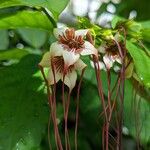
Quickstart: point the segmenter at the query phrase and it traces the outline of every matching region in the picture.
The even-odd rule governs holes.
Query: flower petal
[[[76,71],[73,71],[69,73],[65,76],[64,82],[69,88],[71,91],[75,86],[77,78],[77,74]],[[61,80],[63,80],[62,78]]]
[[[65,35],[65,30],[69,28],[65,27],[62,27],[64,28],[54,28],[53,32],[55,37],[58,39],[60,34],[62,36],[64,33]]]
[[[105,64],[103,62],[99,61],[99,66],[100,70],[105,70],[106,72]],[[90,61],[91,66],[94,68],[95,68],[94,63],[93,61]],[[96,64],[97,69],[98,68],[98,64]]]
[[[49,85],[53,85],[54,83],[54,75],[52,69],[50,68],[48,72],[47,78]],[[58,74],[55,70],[55,77],[56,83],[60,80],[61,76],[61,75],[58,71]]]
[[[46,52],[43,56],[43,57],[40,63],[39,64],[40,66],[45,67],[50,67],[51,63],[50,58],[50,52]]]
[[[119,42],[120,40],[121,42],[121,37],[119,33],[116,33],[114,37],[115,40]]]
[[[107,69],[110,69],[113,65],[114,61],[111,56],[110,56],[106,54],[103,58],[103,60],[105,64]]]
[[[50,53],[51,57],[58,56],[62,56],[62,54],[64,50],[63,46],[57,42],[56,42],[52,43],[52,45],[50,47]]]
[[[66,67],[67,66],[73,65],[79,58],[81,56],[78,54],[73,53],[75,52],[64,50],[63,52],[63,56]]]
[[[118,73],[121,69],[122,68],[116,65],[113,67],[113,68],[116,73]]]
[[[87,65],[80,59],[74,64],[75,70],[83,70]]]
[[[114,60],[120,64],[122,64],[122,60],[121,57],[118,57]]]
[[[85,46],[83,50],[81,51],[81,55],[92,55],[92,54],[97,56],[98,55],[98,51],[97,50],[90,42],[86,41],[85,40],[84,46]]]
[[[75,35],[77,36],[80,36],[85,37],[89,30],[90,29],[82,29],[75,31]]]
[[[99,52],[103,54],[106,53],[105,46],[106,48],[106,44],[104,43],[102,44],[101,45],[98,49]]]

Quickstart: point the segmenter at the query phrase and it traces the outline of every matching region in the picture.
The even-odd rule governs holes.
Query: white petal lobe
[[[98,55],[97,49],[89,42],[87,41],[85,41],[84,46],[85,46],[81,53],[81,55],[93,55],[91,54],[95,55]]]
[[[109,56],[106,54],[103,58],[103,60],[105,64],[107,69],[110,69],[113,65],[114,61],[111,56]]]
[[[50,58],[50,52],[46,52],[43,56],[43,57],[40,63],[39,64],[40,66],[45,67],[50,67],[50,61],[51,63]]]
[[[52,69],[50,68],[48,73],[47,78],[49,85],[53,85],[54,83],[54,75]],[[56,72],[55,70],[55,77],[56,83],[60,80],[61,76],[61,74]]]
[[[60,34],[62,36],[64,33],[65,35],[65,30],[69,28],[65,27],[62,27],[64,28],[55,28],[53,31],[54,35],[58,40]]]
[[[90,29],[82,29],[75,31],[75,35],[77,36],[80,36],[85,37],[89,30]]]
[[[77,78],[77,74],[76,71],[71,71],[73,72],[68,73],[65,77],[64,83],[69,87],[70,91],[75,87],[76,82]]]
[[[58,56],[62,56],[62,54],[64,50],[63,46],[57,42],[54,42],[50,47],[50,55],[51,57]]]
[[[87,65],[80,59],[74,64],[75,70],[79,70],[80,71],[84,69]]]
[[[63,50],[63,56],[66,67],[67,66],[73,65],[79,58],[81,56],[78,54],[73,53],[75,52],[65,50],[64,52]]]

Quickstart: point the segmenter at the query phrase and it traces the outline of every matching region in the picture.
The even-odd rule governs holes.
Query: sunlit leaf
[[[0,15],[0,29],[8,29],[25,28],[34,28],[46,30],[50,32],[53,28],[53,26],[46,16],[42,13],[37,11],[18,11],[20,12],[13,13],[9,13],[4,15]]]
[[[133,59],[136,71],[136,74],[137,72],[139,78],[144,85],[148,87],[150,87],[150,59],[149,55],[140,48],[136,46],[129,41],[128,40],[126,46],[130,54]]]
[[[142,23],[141,21],[142,28],[142,32],[143,40],[149,42],[150,42],[150,21],[143,21]]]
[[[40,6],[48,8],[53,14],[53,15],[57,17],[63,10],[66,6],[68,4],[69,0],[1,0],[0,3],[0,8],[2,8],[14,6]]]
[[[26,55],[30,53],[26,50],[24,49],[19,49],[15,48],[17,49],[4,50],[0,51],[0,60],[4,60],[15,59],[20,59]]]
[[[112,29],[113,28],[115,28],[117,24],[121,21],[124,21],[125,19],[119,16],[115,16],[111,22]]]
[[[31,29],[27,29],[23,28],[25,29],[18,29],[18,31],[24,41],[35,48],[40,48],[46,41],[47,37],[47,33],[41,30]]]

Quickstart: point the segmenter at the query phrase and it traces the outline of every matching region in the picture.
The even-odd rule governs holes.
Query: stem
[[[105,106],[105,101],[102,87],[102,83],[100,73],[99,63],[98,63],[93,60],[95,68],[96,75],[98,88],[98,92],[101,99],[103,109],[105,116],[105,120],[107,123],[108,119],[108,118],[106,110],[107,106]]]
[[[50,127],[51,117],[51,113],[49,114],[48,127],[48,137],[49,149],[52,150],[52,146],[50,140]]]
[[[55,21],[51,15],[49,13],[46,8],[42,8],[42,10],[46,15],[47,17],[53,25],[54,28],[57,28],[57,25]]]
[[[54,106],[53,105],[54,109],[53,112],[54,114],[54,125],[56,129],[57,140],[59,148],[59,150],[63,150],[62,144],[59,132],[57,124],[56,108],[56,83],[55,70],[53,63],[53,61],[51,61],[52,66],[52,70],[54,78],[54,87],[53,91],[54,89],[53,94],[53,98],[54,102],[53,100]]]
[[[42,66],[38,65],[43,77],[47,87],[48,99],[49,105],[51,112],[53,122],[54,124],[54,120],[53,107],[53,102],[52,97],[50,92],[49,87],[48,81],[46,77]],[[56,129],[54,125],[55,140],[57,149],[58,150],[59,150],[57,143]],[[50,139],[49,135],[48,136]],[[48,134],[49,134],[49,133],[48,132]]]
[[[118,48],[120,55],[122,59],[122,62],[121,75],[120,77],[122,82],[120,89],[121,88],[120,98],[121,96],[120,101],[121,105],[120,106],[120,114],[119,129],[119,150],[123,149],[122,148],[122,131],[123,117],[123,110],[124,98],[124,94],[125,80],[125,64],[126,50],[122,53],[122,49],[119,43],[117,42],[119,41],[114,40]]]
[[[111,109],[111,91],[110,87],[111,83],[110,70],[107,70],[107,76],[108,80],[107,78],[108,83],[107,81],[108,85],[108,100],[109,112]]]
[[[80,90],[83,77],[85,71],[85,67],[82,71],[80,80],[78,85],[77,94],[77,103],[76,114],[76,118],[75,131],[75,150],[77,150],[78,143],[77,142],[77,135],[78,127],[79,113],[79,102]]]
[[[69,110],[70,102],[71,91],[69,90],[68,96],[66,104],[66,108],[65,117],[65,132],[66,146],[66,150],[70,150],[71,149],[70,146],[70,142],[68,130],[68,121],[67,123],[68,119],[68,114]]]

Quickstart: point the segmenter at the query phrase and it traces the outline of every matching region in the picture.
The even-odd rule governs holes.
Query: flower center
[[[84,40],[82,36],[81,35],[77,36],[75,34],[75,30],[73,29],[66,29],[65,33],[63,35],[59,35],[59,43],[61,43],[66,50],[70,51],[74,51],[75,53],[79,53],[83,50],[84,46]]]
[[[54,67],[55,71],[63,74],[67,74],[71,72],[72,72],[72,71],[74,67],[74,65],[71,65],[67,68],[65,68],[65,65],[64,60],[62,56],[56,56],[52,58],[52,63]]]
[[[106,53],[109,55],[114,56],[118,56],[119,54],[118,48],[117,45],[110,45],[110,46],[106,48]]]

